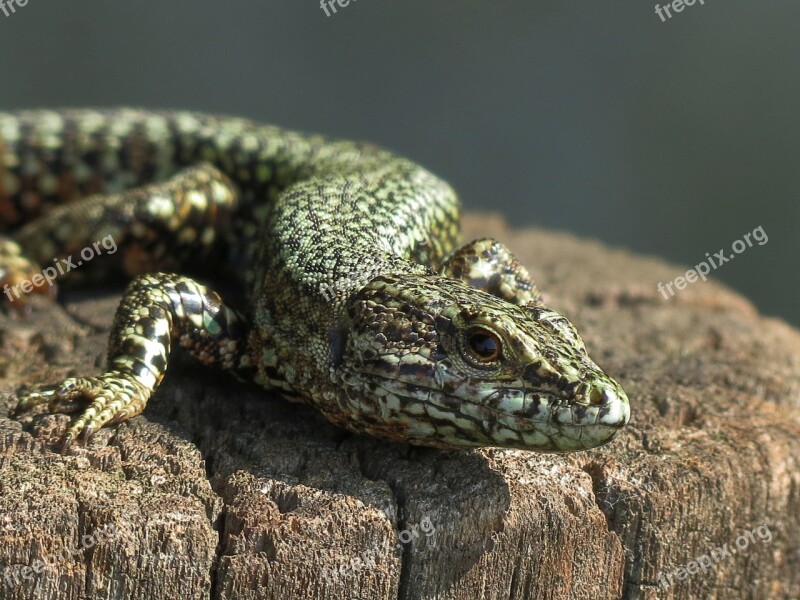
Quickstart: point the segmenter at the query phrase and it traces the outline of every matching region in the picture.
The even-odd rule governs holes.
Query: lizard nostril
[[[588,393],[588,401],[591,406],[598,406],[602,405],[607,402],[609,398],[603,389],[599,388],[591,388]]]
[[[620,400],[625,401],[627,400],[624,395],[620,396],[615,389],[600,381],[593,380],[589,382],[584,381],[576,388],[572,397],[574,402],[585,406],[600,407],[609,407],[617,404]]]

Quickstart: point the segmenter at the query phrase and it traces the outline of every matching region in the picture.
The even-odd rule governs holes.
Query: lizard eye
[[[475,328],[468,333],[467,340],[467,346],[470,353],[474,359],[481,363],[488,363],[497,360],[501,355],[501,342],[499,337],[494,333],[486,329],[480,328]]]

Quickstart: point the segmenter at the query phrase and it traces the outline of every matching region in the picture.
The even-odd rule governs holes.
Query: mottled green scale
[[[204,364],[216,366],[318,407],[332,422],[356,431],[404,442],[441,447],[496,445],[544,451],[570,451],[594,447],[612,439],[629,418],[628,400],[620,386],[591,361],[570,322],[542,306],[540,294],[525,270],[499,241],[479,240],[458,249],[459,201],[449,185],[415,163],[368,144],[328,140],[234,118],[188,113],[161,113],[124,109],[109,111],[39,111],[0,115],[0,226],[14,238],[0,242],[0,284],[16,283],[59,254],[74,252],[106,234],[118,238],[118,257],[98,257],[82,269],[102,278],[112,271],[135,277],[120,305],[111,333],[108,371],[98,377],[69,379],[54,388],[22,397],[19,411],[47,402],[51,411],[81,411],[83,398],[91,401],[66,435],[66,441],[140,413],[163,377],[175,341]],[[245,285],[247,299],[239,312],[226,305],[214,291],[179,273],[187,269],[213,275],[221,269],[237,275]]]

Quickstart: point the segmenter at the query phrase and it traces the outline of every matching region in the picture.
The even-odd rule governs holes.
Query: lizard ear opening
[[[333,367],[338,367],[341,365],[347,341],[347,329],[343,323],[339,323],[330,329],[328,333],[328,340],[331,362]]]

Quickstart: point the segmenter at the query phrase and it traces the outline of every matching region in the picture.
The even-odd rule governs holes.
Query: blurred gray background
[[[793,0],[704,0],[662,23],[652,2],[461,0],[355,0],[327,18],[316,0],[246,1],[171,0],[48,2],[34,0],[6,18],[0,11],[0,110],[25,107],[130,105],[197,109],[236,114],[297,129],[371,140],[414,158],[454,184],[468,208],[500,210],[514,226],[535,225],[568,231],[691,266],[761,225],[769,243],[748,249],[712,274],[749,296],[761,310],[799,325],[797,270],[800,175],[800,4]]]

